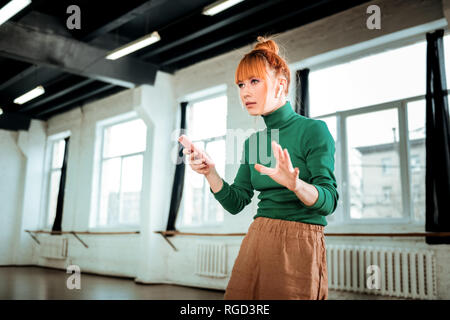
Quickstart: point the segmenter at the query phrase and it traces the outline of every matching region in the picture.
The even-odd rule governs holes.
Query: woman
[[[237,214],[250,203],[255,190],[260,191],[257,213],[241,245],[225,294],[225,299],[327,299],[328,291],[324,228],[327,224],[325,217],[335,211],[339,197],[334,172],[334,141],[324,121],[307,118],[295,113],[286,98],[290,82],[290,72],[285,60],[278,55],[278,45],[273,41],[258,36],[258,42],[253,50],[244,56],[236,70],[235,81],[239,88],[241,101],[251,116],[261,115],[268,129],[253,134],[245,140],[242,160],[232,186],[219,176],[211,159],[202,151],[184,149],[183,154],[190,154],[190,165],[193,170],[205,176],[210,186],[210,190],[223,207],[232,214]],[[274,167],[261,164],[259,139],[266,139],[276,161]],[[273,131],[277,130],[279,143],[271,139]]]

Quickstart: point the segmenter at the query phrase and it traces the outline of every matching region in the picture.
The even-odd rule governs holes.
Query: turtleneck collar
[[[267,115],[262,115],[262,117],[268,129],[278,129],[284,126],[286,122],[288,122],[292,117],[296,115],[295,111],[293,110],[289,101],[285,101],[287,102],[285,104],[274,111]]]

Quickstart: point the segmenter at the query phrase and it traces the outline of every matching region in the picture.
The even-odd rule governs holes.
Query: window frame
[[[115,158],[120,158],[121,164],[121,173],[120,177],[122,177],[122,167],[123,159],[131,156],[142,155],[143,163],[142,169],[144,172],[144,166],[146,159],[145,155],[146,155],[148,147],[148,138],[149,128],[143,119],[135,112],[129,112],[116,117],[98,121],[96,125],[96,147],[94,161],[94,167],[92,201],[88,225],[88,231],[138,231],[140,230],[142,203],[144,189],[141,184],[139,211],[139,223],[134,224],[98,225],[101,200],[102,177],[103,171],[102,169],[104,160],[109,160]],[[111,157],[103,157],[104,147],[104,138],[106,129],[113,126],[139,119],[142,120],[146,126],[146,145],[143,151]],[[120,181],[120,191],[122,187],[122,181]]]
[[[393,162],[391,157],[383,157],[382,159],[381,157],[382,169],[382,174],[385,176],[391,175],[392,173],[392,162]],[[387,160],[388,161],[383,161],[383,160]]]
[[[336,127],[337,138],[336,149],[336,161],[341,164],[336,166],[335,171],[340,197],[338,207],[336,210],[337,217],[328,223],[331,225],[348,225],[371,224],[400,224],[423,225],[425,221],[416,220],[414,216],[414,211],[412,193],[412,175],[411,160],[408,125],[407,105],[412,102],[425,100],[425,94],[416,96],[378,104],[366,106],[359,108],[341,111],[313,117],[313,119],[320,119],[330,117],[336,117],[337,124]],[[402,218],[361,218],[359,219],[351,218],[350,213],[351,206],[350,197],[350,180],[348,167],[349,163],[347,148],[348,141],[347,134],[346,119],[351,116],[364,114],[396,108],[398,114],[399,142],[400,157],[399,159],[401,184],[403,216]],[[447,95],[450,90],[446,90]]]
[[[393,227],[398,223],[410,224],[414,230],[424,226],[425,222],[414,219],[414,212],[411,180],[412,176],[409,152],[409,140],[408,131],[403,131],[400,124],[407,129],[407,103],[426,99],[424,94],[399,99],[353,109],[314,116],[313,119],[319,119],[336,116],[336,153],[335,174],[340,198],[333,219],[328,219],[328,226],[345,227],[358,227],[362,225],[381,225]],[[346,150],[346,137],[345,119],[340,116],[355,111],[365,112],[365,108],[379,108],[379,111],[384,110],[383,106],[396,103],[401,104],[399,115],[399,139],[403,141],[400,151],[400,164],[402,172],[407,172],[406,178],[408,185],[405,191],[408,199],[402,198],[407,205],[408,211],[406,217],[400,220],[394,218],[384,219],[348,219],[349,206],[348,180],[344,179],[348,169],[343,161],[347,159],[347,154],[341,150]],[[357,59],[391,50],[399,49],[406,46],[413,45],[419,42],[426,41],[425,33],[441,28],[446,28],[447,21],[443,18],[418,26],[403,30],[396,35],[381,37],[305,59],[289,65],[295,73],[302,68],[309,68],[311,73],[318,70],[350,62]],[[450,37],[450,30],[445,30],[444,37]],[[402,139],[401,135],[407,135],[408,140]],[[295,90],[294,102],[297,98],[298,92]],[[449,96],[450,89],[444,90]],[[402,166],[402,162],[406,163],[408,167]]]
[[[185,211],[184,202],[185,192],[183,192],[180,208],[180,219],[181,221],[178,227],[184,230],[196,230],[199,228],[218,228],[223,226],[224,221],[218,222],[216,219],[216,222],[205,222],[204,220],[199,224],[188,225],[184,224],[184,217]],[[196,97],[189,101],[189,105],[193,105],[202,101],[209,100],[223,96],[225,97],[227,101],[226,110],[228,115],[228,103],[229,99],[227,94],[226,87],[222,86],[216,86],[217,90],[207,94],[201,95],[191,95]],[[192,140],[192,143],[196,143],[203,142],[205,146],[204,147],[205,151],[207,147],[207,144],[213,142],[223,140],[225,144],[225,155],[227,146],[226,143],[226,133],[220,136],[210,137],[203,139]],[[202,195],[203,196],[202,203],[202,209],[201,216],[203,220],[205,210],[207,207],[207,198],[210,193],[209,188],[209,184],[204,180]],[[227,118],[225,120],[227,123]],[[226,173],[224,171],[224,176]],[[226,172],[226,165],[225,170]],[[187,119],[188,122],[188,116]]]

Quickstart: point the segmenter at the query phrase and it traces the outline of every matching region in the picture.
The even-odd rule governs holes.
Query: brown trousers
[[[328,287],[325,244],[324,235],[324,226],[262,217],[257,217],[252,223],[240,247],[225,294],[224,300],[288,300],[293,299],[326,300],[328,296]]]

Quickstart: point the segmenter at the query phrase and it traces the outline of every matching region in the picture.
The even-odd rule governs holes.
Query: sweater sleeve
[[[338,203],[339,197],[337,190],[337,185],[334,173],[334,162],[335,146],[334,139],[329,131],[325,122],[321,120],[314,120],[310,126],[306,129],[303,147],[306,155],[306,165],[311,174],[311,179],[309,183],[315,186],[318,191],[318,200],[311,206],[304,206],[306,207],[315,210],[320,214],[324,216],[331,214],[335,211]]]
[[[223,208],[233,215],[242,211],[246,205],[250,203],[254,193],[254,189],[251,183],[250,174],[250,168],[246,154],[248,139],[244,143],[244,148],[241,159],[239,168],[234,180],[233,184],[229,185],[223,178],[223,186],[218,192],[214,193],[210,187],[210,191]]]

